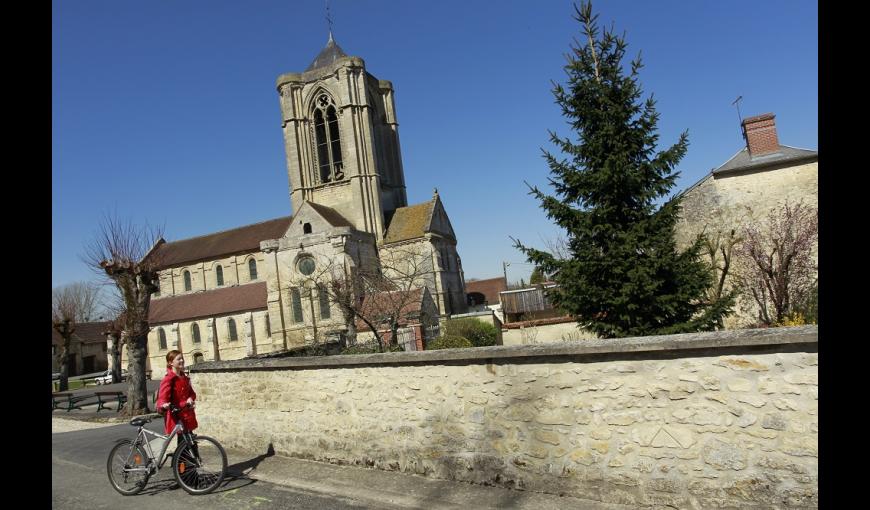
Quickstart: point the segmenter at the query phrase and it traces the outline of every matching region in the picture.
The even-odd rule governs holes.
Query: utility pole
[[[503,271],[505,280],[506,288],[509,288],[507,276],[506,267],[510,266],[510,262],[507,262],[503,261]]]

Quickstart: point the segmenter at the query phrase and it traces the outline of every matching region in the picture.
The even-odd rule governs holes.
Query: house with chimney
[[[724,240],[733,232],[737,235],[744,226],[764,222],[771,212],[786,202],[793,205],[799,202],[818,208],[818,151],[780,144],[773,112],[744,119],[741,124],[746,145],[725,162],[682,192],[682,210],[676,226],[676,239],[680,247],[686,247],[701,233]],[[738,302],[735,315],[726,320],[725,327],[741,327],[756,323],[752,303]]]

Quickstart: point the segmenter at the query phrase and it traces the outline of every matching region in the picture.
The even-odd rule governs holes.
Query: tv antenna
[[[743,99],[741,94],[731,103],[731,104],[737,108],[738,118],[739,122],[739,126],[742,126],[742,117],[740,113],[739,104],[739,102]],[[742,129],[740,130],[741,138],[744,138],[744,134]]]

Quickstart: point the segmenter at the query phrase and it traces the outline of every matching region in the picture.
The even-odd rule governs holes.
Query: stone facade
[[[733,230],[739,238],[741,229],[748,225],[765,223],[770,213],[787,202],[793,205],[801,202],[807,206],[818,207],[818,152],[779,145],[772,113],[746,119],[743,126],[748,142],[747,146],[728,161],[682,193],[682,209],[676,227],[676,241],[681,249],[691,244],[700,233],[707,233],[712,239],[719,235],[726,239]],[[758,324],[756,304],[750,300],[738,299],[735,314],[725,320],[726,328],[745,327]],[[733,277],[726,280],[726,288],[733,287]]]
[[[818,506],[818,332],[816,326],[578,342],[533,346],[509,346],[413,353],[205,363],[191,368],[193,384],[197,390],[200,431],[219,437],[226,446],[264,452],[270,442],[278,454],[472,482],[562,494],[640,507],[711,508],[805,508]]]

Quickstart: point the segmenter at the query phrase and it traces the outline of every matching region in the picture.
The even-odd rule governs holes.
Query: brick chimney
[[[751,157],[759,156],[774,153],[779,151],[779,145],[775,123],[775,115],[771,113],[764,114],[747,118],[742,121],[742,128],[749,152]]]

